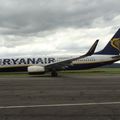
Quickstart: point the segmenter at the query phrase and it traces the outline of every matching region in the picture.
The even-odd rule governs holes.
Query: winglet
[[[85,55],[85,56],[89,56],[93,54],[94,54],[94,52],[96,48],[99,41],[100,40],[96,40],[92,46],[89,50]]]
[[[85,57],[90,56],[93,54],[94,54],[94,52],[98,43],[99,40],[96,40],[95,42],[86,54],[83,55],[78,57],[72,58],[58,62],[57,62],[50,64],[49,64],[44,67],[48,68],[52,66],[53,67],[57,67],[55,66],[59,67],[62,66],[62,67],[67,65],[71,63],[72,63],[72,61],[79,59],[81,59]]]

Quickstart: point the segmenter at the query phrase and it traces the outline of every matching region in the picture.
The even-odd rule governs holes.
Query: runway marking
[[[0,106],[0,109],[11,109],[24,108],[34,108],[47,107],[63,107],[76,106],[86,106],[99,105],[111,105],[120,104],[120,102],[103,102],[99,103],[77,103],[73,104],[75,103],[71,104],[55,104],[41,105],[29,105],[15,106]]]

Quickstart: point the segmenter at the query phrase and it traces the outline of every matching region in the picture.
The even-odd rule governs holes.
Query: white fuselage
[[[71,58],[75,58],[73,57],[69,56],[71,57],[37,57],[21,58],[23,57],[19,58],[1,58],[0,61],[0,67],[5,67],[20,66],[25,66],[38,65],[43,66],[48,65],[53,63],[57,63],[57,62],[66,60]],[[111,58],[115,55],[94,55],[87,57],[73,61],[72,63],[73,65],[76,64],[82,64],[97,63],[106,62],[113,61],[117,61],[117,59]]]
[[[107,62],[116,60],[112,58],[114,55],[91,55],[93,56],[86,57],[82,59],[79,59],[75,61],[73,61],[73,64],[86,64],[92,63],[96,63]]]

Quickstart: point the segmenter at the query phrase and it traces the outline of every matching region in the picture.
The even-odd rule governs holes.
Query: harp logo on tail
[[[120,51],[120,38],[115,38],[111,40],[111,43],[112,47],[113,47]]]

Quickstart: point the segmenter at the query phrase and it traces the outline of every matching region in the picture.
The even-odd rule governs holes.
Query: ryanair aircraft
[[[41,58],[43,57],[31,58],[4,58],[0,59],[0,70],[1,72],[10,71],[28,71],[29,74],[43,74],[47,72],[51,72],[51,76],[58,76],[57,71],[62,70],[75,70],[88,69],[98,67],[105,65],[111,64],[119,60],[120,60],[120,54],[119,56],[120,50],[120,28],[115,34],[108,44],[106,45],[104,49],[98,52],[94,53],[95,50],[98,43],[98,40],[95,41],[95,42],[87,53],[81,56],[75,57],[47,57]]]

